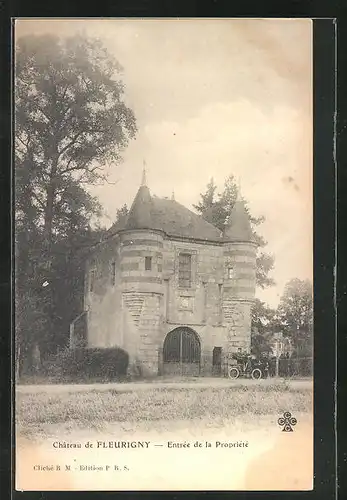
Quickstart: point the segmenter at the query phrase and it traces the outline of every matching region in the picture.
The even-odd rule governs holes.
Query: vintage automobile
[[[242,354],[234,354],[231,361],[228,366],[228,377],[231,379],[236,379],[240,377],[245,377],[255,379],[255,380],[268,377],[269,365],[267,358],[258,358],[254,355]]]

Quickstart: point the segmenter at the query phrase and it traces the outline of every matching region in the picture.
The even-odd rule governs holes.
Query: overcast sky
[[[266,221],[258,231],[268,240],[267,250],[275,255],[275,267],[273,275],[277,285],[265,291],[259,291],[258,296],[273,306],[277,304],[286,282],[293,277],[312,279],[312,27],[311,20],[204,20],[34,20],[16,21],[16,36],[31,33],[55,33],[65,36],[80,32],[100,38],[124,68],[122,77],[126,85],[126,101],[135,112],[139,133],[125,153],[123,164],[111,170],[110,180],[118,183],[95,187],[92,192],[98,196],[108,214],[107,225],[111,224],[119,207],[125,203],[130,205],[139,185],[144,159],[147,165],[147,180],[152,193],[161,196],[170,196],[173,190],[177,201],[192,209],[212,175],[220,188],[228,175],[233,174],[240,179],[243,196],[247,199],[254,216],[265,215]]]

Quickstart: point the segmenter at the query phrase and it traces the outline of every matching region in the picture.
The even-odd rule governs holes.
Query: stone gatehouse
[[[144,374],[176,374],[207,375],[218,374],[230,353],[238,351],[250,352],[251,326],[251,306],[255,296],[256,270],[256,245],[248,216],[243,201],[239,198],[234,205],[223,234],[217,228],[174,200],[152,196],[147,185],[144,172],[142,183],[137,193],[126,221],[122,226],[116,224],[109,231],[106,239],[91,249],[86,261],[84,304],[84,336],[87,347],[119,347],[128,353],[130,362],[141,368]],[[78,329],[72,324],[70,336],[72,346],[76,338]]]

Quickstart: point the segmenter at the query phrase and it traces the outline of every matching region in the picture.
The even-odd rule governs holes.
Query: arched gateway
[[[163,370],[164,374],[189,375],[195,376],[200,374],[201,347],[199,338],[196,332],[190,328],[186,327],[178,327],[168,333],[165,339],[163,349]]]

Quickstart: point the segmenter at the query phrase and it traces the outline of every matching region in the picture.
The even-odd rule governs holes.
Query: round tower
[[[239,196],[233,207],[224,231],[224,264],[223,309],[223,321],[227,330],[227,352],[250,352],[251,344],[251,308],[255,298],[256,276],[256,256],[257,246],[251,226],[248,214],[243,200]]]
[[[163,247],[163,232],[153,229],[154,225],[152,219],[152,200],[146,181],[145,171],[144,170],[142,182],[129,213],[125,227],[120,233],[120,259],[122,298],[123,332],[124,344],[136,369],[145,373],[157,374],[158,368],[158,350],[161,340],[161,323],[164,291],[162,275]]]

